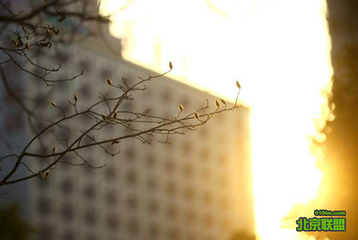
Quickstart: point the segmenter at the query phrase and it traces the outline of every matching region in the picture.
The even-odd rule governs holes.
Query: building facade
[[[67,155],[64,161],[51,171],[48,180],[32,179],[26,182],[8,187],[8,193],[2,197],[3,203],[18,202],[22,207],[28,220],[37,228],[35,240],[65,240],[168,239],[175,240],[184,239],[193,240],[228,239],[233,232],[239,230],[253,233],[254,226],[251,175],[249,119],[249,109],[243,106],[241,109],[216,115],[208,123],[194,131],[186,131],[185,135],[178,134],[170,137],[171,144],[159,143],[166,138],[154,138],[151,145],[143,143],[134,138],[109,146],[110,150],[115,152],[119,150],[120,154],[113,157],[100,147],[92,147],[79,151],[80,157],[73,153]],[[78,110],[98,100],[99,93],[111,92],[105,79],[110,78],[114,84],[125,78],[130,82],[138,81],[138,77],[146,77],[155,73],[110,54],[98,40],[88,38],[85,42],[75,43],[64,48],[53,49],[49,58],[43,58],[41,63],[49,66],[61,63],[62,67],[60,73],[62,78],[70,77],[83,69],[85,73],[76,80],[54,85],[51,90],[42,87],[43,82],[37,81],[22,86],[27,96],[37,98],[37,112],[42,118],[57,119],[62,112],[52,107],[49,100],[53,101],[67,112],[75,111],[67,101],[72,101],[75,93],[78,97]],[[149,108],[152,115],[170,118],[178,114],[178,104],[182,104],[184,108],[183,114],[195,111],[206,104],[206,98],[215,106],[216,97],[164,76],[154,80],[147,84],[148,89],[134,94],[132,101],[127,101],[120,107],[122,111],[143,111]],[[83,118],[78,120],[64,132],[59,128],[43,139],[49,150],[54,144],[60,152],[60,141],[76,135],[90,124],[90,119]],[[104,139],[110,136],[130,134],[130,130],[116,126],[109,126],[98,132],[97,139]],[[30,127],[20,129],[15,137],[14,131],[9,131],[8,136],[21,139],[19,148],[29,140],[32,135]],[[26,162],[31,170],[36,172],[49,162],[39,157]],[[22,168],[21,174],[26,174],[26,169]],[[95,170],[87,165],[101,168]],[[34,152],[41,151],[33,147]],[[37,126],[39,130],[45,126]],[[44,97],[50,90],[51,94]],[[3,90],[3,96],[8,97]]]

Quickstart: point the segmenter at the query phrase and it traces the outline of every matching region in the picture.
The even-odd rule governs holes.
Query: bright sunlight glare
[[[318,130],[324,126],[325,120],[332,117],[329,111],[327,98],[331,88],[330,42],[326,20],[326,5],[324,0],[240,0],[200,0],[194,1],[186,0],[174,1],[154,0],[150,1],[140,0],[109,0],[101,2],[104,13],[113,13],[112,33],[123,39],[124,51],[123,55],[128,60],[158,71],[167,70],[169,61],[173,62],[175,72],[170,76],[226,98],[234,97],[236,92],[235,80],[239,80],[242,86],[241,100],[253,109],[251,118],[253,186],[256,226],[256,234],[262,239],[271,240],[303,239],[305,236],[298,236],[294,228],[286,229],[282,228],[282,221],[295,204],[306,204],[315,197],[323,174],[316,167],[316,160],[310,151],[311,137],[317,136]]]

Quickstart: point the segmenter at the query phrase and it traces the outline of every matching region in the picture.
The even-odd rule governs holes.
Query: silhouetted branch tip
[[[236,86],[240,89],[241,89],[241,86],[239,82],[237,80],[236,82]]]
[[[218,109],[220,106],[220,104],[218,100],[217,101],[216,99],[215,104]]]
[[[183,111],[184,109],[183,105],[179,104],[178,106],[180,111]]]

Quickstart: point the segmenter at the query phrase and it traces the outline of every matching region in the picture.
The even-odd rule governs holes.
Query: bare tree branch
[[[82,76],[84,71],[80,70],[78,74],[66,77],[57,77],[58,72],[63,72],[62,62],[53,67],[51,61],[41,61],[53,49],[96,34],[90,30],[86,33],[81,33],[81,29],[84,25],[89,23],[98,25],[109,22],[109,16],[101,16],[98,12],[98,6],[92,6],[88,0],[46,0],[29,5],[29,11],[16,11],[8,4],[0,0],[0,9],[3,8],[7,14],[0,15],[0,67],[0,73],[5,93],[26,117],[32,137],[21,149],[12,153],[11,149],[12,145],[1,133],[0,138],[11,153],[0,157],[0,168],[1,173],[0,186],[10,185],[37,177],[46,181],[51,171],[55,171],[57,165],[64,164],[75,166],[85,166],[95,169],[103,168],[105,164],[91,164],[81,152],[85,149],[98,147],[111,157],[121,154],[122,143],[130,139],[136,140],[143,144],[152,145],[154,141],[165,144],[170,144],[170,137],[174,135],[185,135],[186,131],[194,131],[199,127],[204,125],[216,115],[235,110],[241,107],[238,103],[241,86],[237,81],[238,93],[234,104],[218,99],[212,107],[208,100],[198,109],[184,111],[184,106],[179,103],[177,112],[171,116],[164,117],[156,114],[150,109],[139,110],[127,109],[122,106],[127,102],[136,101],[137,96],[148,89],[147,84],[171,72],[174,66],[169,62],[169,70],[161,74],[153,75],[148,74],[146,78],[139,77],[137,81],[133,83],[124,78],[117,84],[111,78],[106,78],[107,88],[104,92],[100,92],[97,99],[92,104],[84,103],[78,107],[79,97],[75,94],[72,101],[56,103],[54,95],[54,85],[72,81]],[[7,67],[13,67],[24,75],[18,81],[39,81],[45,83],[43,94],[25,96],[15,90],[11,74],[7,74]],[[41,115],[41,109],[44,102],[53,106],[53,114],[48,116]],[[38,161],[46,159],[37,171],[28,161]],[[115,128],[119,130],[107,135],[101,135],[106,128]],[[28,171],[20,176],[16,174],[21,165]],[[76,156],[78,162],[68,161],[67,156]],[[84,117],[87,123],[79,128],[76,123],[83,121]],[[11,164],[9,168],[1,168],[4,161]],[[69,27],[62,27],[63,22],[68,23]],[[54,17],[57,18],[54,24]]]

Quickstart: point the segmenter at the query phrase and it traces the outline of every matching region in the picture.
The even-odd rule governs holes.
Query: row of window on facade
[[[77,223],[72,222],[75,213],[73,208],[70,204],[65,204],[62,209],[62,217],[64,222],[66,223],[65,228],[68,226],[77,226],[76,229],[86,229],[86,233],[91,229],[96,229],[97,225],[101,230],[100,224],[102,223],[107,230],[112,233],[125,233],[131,235],[149,234],[150,237],[157,237],[164,233],[166,235],[172,239],[180,239],[180,232],[178,228],[176,230],[176,234],[173,234],[173,228],[166,226],[162,226],[155,221],[146,222],[145,220],[131,217],[126,219],[122,216],[116,215],[112,213],[107,216],[100,222],[96,213],[94,209],[89,209],[84,215],[83,222],[82,220]],[[194,229],[196,222],[201,224],[204,229],[211,229],[215,227],[220,230],[227,231],[229,227],[229,220],[226,218],[215,218],[212,214],[207,214],[200,216],[192,210],[187,210],[183,218],[184,222]],[[42,229],[40,232],[41,239],[51,240],[55,235],[56,232],[53,226],[49,225],[50,222],[43,218],[43,222],[39,222]],[[168,217],[169,223],[179,217],[178,214],[183,212],[172,206],[168,208]],[[75,232],[71,231],[64,231],[64,234],[68,234],[66,240],[76,239]],[[59,219],[56,219],[57,226]]]
[[[185,201],[198,201],[204,206],[217,205],[221,209],[227,209],[229,206],[228,201],[225,197],[215,196],[214,191],[223,192],[223,191],[212,190],[212,191],[196,189],[194,186],[189,186],[183,187],[182,184],[178,184],[173,181],[169,181],[165,183],[158,182],[155,178],[152,178],[147,181],[148,193],[140,192],[142,194],[150,194],[154,196],[160,196],[155,194],[160,184],[163,186],[163,190],[167,197],[175,199],[185,199]],[[133,210],[137,208],[139,204],[137,199],[132,197],[126,197],[124,192],[123,198],[128,198],[126,199],[119,199],[120,195],[118,190],[113,189],[104,193],[98,188],[96,188],[94,184],[88,184],[79,195],[78,191],[68,178],[61,183],[60,187],[62,191],[60,194],[69,198],[75,194],[78,196],[82,197],[89,203],[96,201],[97,197],[99,199],[104,198],[109,206],[113,205],[114,206],[118,205],[120,201],[123,206]],[[41,188],[42,195],[41,199],[46,199],[47,194],[44,194],[46,189]],[[130,179],[136,175],[129,175]],[[41,186],[45,186],[47,185],[42,183]],[[123,205],[123,201],[127,203]],[[47,203],[41,202],[45,205]]]
[[[192,165],[199,164],[204,164],[209,162],[209,160],[213,158],[213,153],[207,148],[203,148],[199,151],[196,150],[197,154],[199,154],[199,159],[194,156],[194,146],[189,143],[184,142],[182,150],[185,156],[177,158],[181,158],[186,159],[186,163],[183,170],[185,175],[189,177],[194,174],[194,168]],[[151,169],[157,167],[163,166],[166,172],[171,173],[178,169],[182,168],[182,161],[178,164],[172,159],[170,157],[162,161],[159,161],[152,152],[148,151],[147,156],[143,159],[141,159],[144,163],[141,162],[146,169]],[[140,159],[137,155],[138,151],[133,148],[128,147],[129,149],[122,152],[120,147],[118,147],[115,145],[107,145],[106,150],[110,153],[117,153],[120,151],[115,160],[123,161],[128,165],[133,165]],[[216,158],[217,166],[225,166],[227,163],[227,154],[224,152]],[[82,167],[86,174],[98,173],[104,169],[99,170],[84,164]],[[106,169],[105,173],[109,180],[113,180],[116,175],[113,168],[109,165]],[[66,172],[77,167],[71,165],[67,163],[68,161],[64,160],[65,163],[61,165],[66,168]],[[86,149],[86,154],[90,155],[96,151],[95,148],[97,147],[93,147]],[[78,159],[79,160],[72,163],[76,164],[83,163],[82,159]],[[85,159],[89,162],[95,162],[91,158]],[[173,146],[169,144],[165,146],[169,149]],[[194,162],[193,159],[197,159],[201,162]],[[101,149],[102,154],[107,155],[103,151],[103,149]],[[78,158],[75,155],[73,159]],[[85,156],[82,157],[86,158]]]
[[[133,73],[131,73],[132,77],[122,76],[116,76],[119,74],[112,72],[111,68],[118,70],[117,68],[118,64],[112,67],[108,66],[107,67],[103,67],[99,70],[97,70],[99,79],[102,79],[103,81],[108,78],[112,78],[115,80],[117,78],[121,79],[122,77],[127,79],[130,82],[134,81],[140,76],[134,76],[137,69],[132,69]],[[81,60],[74,65],[78,70],[79,72],[84,71],[84,77],[88,78],[89,74],[92,74],[94,68],[93,65],[96,61]],[[167,87],[163,86],[161,91],[159,95],[161,102],[168,104],[172,102],[177,94],[173,91],[172,91]],[[58,64],[64,65],[64,68],[71,63],[71,59],[69,54],[64,51],[58,51],[55,55],[55,59]],[[189,96],[183,96],[180,102],[176,103],[181,104],[188,108],[192,107],[192,101],[190,101]],[[91,96],[90,89],[87,84],[83,84],[84,87],[80,89],[81,94],[85,97]],[[37,67],[34,71],[35,75],[42,76],[43,74],[43,70]],[[151,89],[145,91],[145,98],[152,97],[153,95]],[[61,77],[57,78],[64,79],[72,77],[64,75],[65,73],[60,71]],[[59,85],[63,87],[67,86],[67,83],[60,83]],[[205,98],[203,94],[203,101],[205,104]],[[225,119],[220,116],[218,117],[222,120]]]
[[[147,193],[153,194],[157,193],[159,194],[163,193],[168,197],[174,198],[177,197],[182,197],[189,201],[199,199],[203,199],[203,203],[210,204],[214,201],[214,197],[207,191],[203,193],[199,190],[194,190],[194,185],[191,183],[178,182],[175,180],[170,180],[162,181],[156,177],[146,176],[144,177],[138,174],[134,171],[129,171],[125,173],[125,179],[118,179],[114,169],[109,167],[107,178],[111,179],[109,183],[112,187],[117,182],[127,188],[141,190],[143,186],[148,191]],[[60,182],[56,189],[49,186],[54,186],[50,180],[45,181],[41,180],[37,180],[42,193],[46,196],[46,188],[50,191],[58,191],[68,196],[75,195],[82,195],[88,199],[95,199],[97,195],[102,195],[101,189],[95,187],[95,183],[90,182],[81,190],[75,182],[71,178],[67,178]],[[216,187],[224,191],[227,189],[228,179],[225,175],[220,175],[223,177],[219,178],[219,183]],[[142,180],[144,185],[140,185],[141,188],[137,188],[140,177]],[[209,181],[208,175],[202,178],[207,182]],[[112,190],[112,194],[113,196],[116,190]],[[215,184],[210,187],[215,188]],[[79,194],[79,190],[84,193]],[[190,172],[194,169],[190,168]]]
[[[58,239],[75,240],[79,239],[90,240],[102,240],[106,239],[111,240],[117,240],[122,239],[129,236],[134,237],[145,236],[145,238],[154,239],[189,240],[205,240],[214,240],[215,237],[207,234],[208,230],[204,233],[193,230],[183,230],[177,227],[168,227],[162,226],[157,223],[152,223],[144,227],[142,227],[137,219],[133,219],[129,221],[123,226],[115,232],[110,232],[109,237],[105,238],[101,235],[97,233],[92,232],[86,228],[84,238],[79,238],[79,234],[78,230],[70,229],[66,229],[60,232],[56,232],[56,228],[54,226],[47,223],[42,225],[40,231],[38,232],[40,240],[49,240]],[[222,232],[224,233],[230,230],[226,222]],[[116,235],[122,235],[117,237]]]

